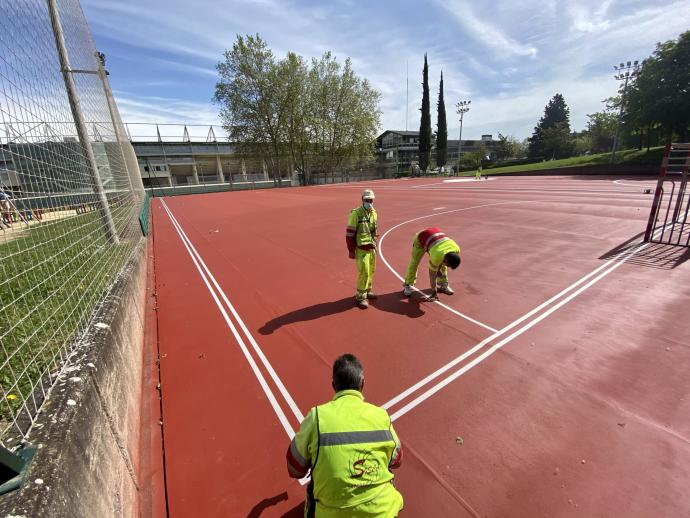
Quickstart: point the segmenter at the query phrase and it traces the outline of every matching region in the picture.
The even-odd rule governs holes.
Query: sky
[[[471,100],[470,111],[464,116],[463,139],[480,138],[481,134],[511,135],[520,140],[530,136],[550,97],[561,92],[569,106],[573,130],[584,130],[588,114],[603,109],[602,100],[617,93],[613,65],[623,61],[644,59],[652,53],[657,42],[669,40],[690,29],[690,0],[533,0],[478,2],[459,0],[145,0],[82,0],[82,5],[98,49],[106,54],[111,84],[124,122],[219,124],[219,107],[212,102],[217,76],[215,67],[239,35],[259,34],[279,58],[291,51],[310,59],[330,50],[340,61],[350,57],[357,74],[368,79],[381,94],[381,129],[419,130],[424,52],[428,54],[432,121],[435,131],[439,78],[443,70],[449,138],[457,140],[460,125],[454,108],[457,101]]]

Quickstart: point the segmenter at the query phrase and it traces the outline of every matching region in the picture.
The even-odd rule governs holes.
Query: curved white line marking
[[[612,183],[616,184],[630,187],[645,188],[650,188],[656,185],[657,181],[656,179],[646,179],[636,180],[635,183],[628,183],[634,181],[631,179],[625,179],[613,180]],[[650,184],[650,185],[643,184],[644,181]]]
[[[399,227],[415,221],[435,216],[491,206],[520,203],[535,203],[536,201],[516,201],[492,203],[439,212],[411,219],[400,223],[392,227],[384,233],[379,242],[378,249],[381,259],[388,268],[399,280],[404,281],[404,278],[398,274],[388,262],[383,253],[383,242],[388,234]],[[452,313],[492,332],[496,334],[497,330],[462,313],[446,305],[439,301],[434,302]],[[416,291],[420,291],[415,288]]]
[[[497,343],[449,376],[421,394],[391,415],[391,420],[394,421],[408,412],[442,389],[456,379],[492,355],[497,351],[569,302],[603,278],[624,264],[628,259],[647,247],[650,244],[640,243],[635,247],[621,253],[587,276],[588,277],[614,261],[619,261],[604,271],[574,292],[545,311],[540,315]],[[444,372],[461,361],[460,357],[442,368]],[[471,351],[474,352],[491,340],[492,336],[476,346]],[[403,398],[399,396],[385,405],[384,408],[389,408],[393,401],[398,402]],[[425,384],[431,375],[418,384]],[[510,328],[506,327],[498,334],[502,334]],[[577,284],[581,283],[585,278],[579,280]],[[462,356],[467,357],[470,351]],[[571,290],[575,285],[566,289]],[[513,327],[514,323],[508,327]]]
[[[544,312],[496,344],[448,377],[427,390],[412,401],[400,409],[391,416],[394,421],[427,399],[457,378],[493,354],[505,345],[569,302],[591,286],[616,269],[633,256],[647,247],[649,243],[640,242],[631,248],[620,253],[546,301],[494,334],[484,339],[472,348],[427,376],[386,403],[382,407],[387,410],[422,387],[440,376],[497,338],[546,308]],[[588,280],[589,282],[573,293],[568,294]],[[549,308],[550,304],[567,295],[567,296]],[[663,231],[665,226],[657,230],[654,235]],[[593,280],[588,279],[597,275]]]

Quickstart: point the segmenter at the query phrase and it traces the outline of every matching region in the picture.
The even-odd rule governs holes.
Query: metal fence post
[[[69,60],[62,27],[57,7],[56,0],[48,0],[50,18],[62,72],[66,87],[70,107],[74,118],[78,136],[83,150],[86,156],[87,164],[91,172],[94,186],[94,191],[98,198],[99,210],[106,237],[112,244],[118,244],[119,240],[106,195],[105,194],[93,151],[88,135],[86,125],[80,105],[78,95]]]
[[[123,163],[123,165],[128,172],[128,180],[130,189],[134,192],[134,186],[132,180],[132,174],[127,166],[127,160],[124,153],[123,146],[118,130],[118,126],[111,103],[111,92],[107,80],[107,74],[104,67],[104,62],[105,58],[103,54],[97,53],[96,57],[98,68],[98,74],[103,88],[110,117],[112,122],[116,140],[117,141]]]

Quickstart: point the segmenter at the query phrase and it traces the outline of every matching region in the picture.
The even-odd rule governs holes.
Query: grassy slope
[[[54,222],[47,222],[29,229],[25,235],[0,246],[0,339],[0,366],[0,382],[10,399],[0,404],[0,422],[8,419],[19,407],[22,400],[29,397],[37,380],[45,373],[56,369],[75,336],[82,328],[122,265],[132,247],[128,239],[115,246],[106,241],[97,212],[90,212]],[[128,207],[113,209],[113,216],[120,234],[124,231],[131,212]]]
[[[573,157],[565,159],[509,166],[490,168],[484,169],[484,173],[489,175],[513,172],[517,172],[536,171],[549,169],[573,167],[583,167],[597,165],[601,165],[610,163],[610,153],[604,153],[585,156]],[[660,165],[663,153],[663,147],[653,148],[648,152],[645,150],[624,150],[617,153],[617,157],[616,164],[645,164]],[[474,176],[474,171],[460,173],[463,176]]]

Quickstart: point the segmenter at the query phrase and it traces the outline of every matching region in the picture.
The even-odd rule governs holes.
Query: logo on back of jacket
[[[361,450],[356,452],[355,456],[350,459],[350,471],[351,477],[363,485],[376,479],[380,468],[379,463],[375,460],[370,451],[363,451]]]

